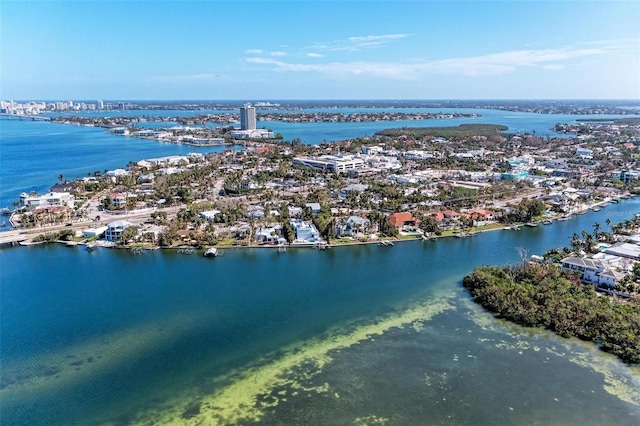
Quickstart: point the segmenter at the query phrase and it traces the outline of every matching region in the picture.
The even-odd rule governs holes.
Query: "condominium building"
[[[255,108],[250,105],[251,104],[247,104],[240,108],[240,114],[241,130],[251,130],[256,129],[256,117]]]

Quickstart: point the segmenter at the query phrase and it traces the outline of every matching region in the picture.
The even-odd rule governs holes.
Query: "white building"
[[[614,271],[612,267],[607,262],[597,259],[591,259],[573,256],[561,260],[562,268],[580,272],[581,274],[580,278],[583,282],[599,286],[612,287],[623,278],[625,274]]]
[[[576,155],[583,158],[587,159],[591,159],[593,155],[593,151],[590,149],[578,147],[576,150]]]
[[[316,227],[311,223],[307,223],[299,219],[297,220],[291,220],[290,222],[295,231],[296,235],[296,241],[301,242],[315,242],[320,240],[320,234]]]
[[[357,156],[349,155],[324,155],[317,158],[305,157],[294,157],[293,162],[293,166],[309,167],[320,170],[329,170],[338,173],[344,173],[350,171],[364,168],[364,163],[363,159]]]
[[[361,145],[361,150],[363,154],[371,155],[382,154],[384,150],[384,148],[380,146],[371,146]]]
[[[30,210],[40,207],[53,206],[65,206],[70,208],[74,208],[75,197],[69,193],[63,192],[51,192],[44,195],[29,195],[25,193],[20,194],[20,202],[22,206],[26,206]]]
[[[108,241],[115,242],[119,240],[123,231],[128,227],[132,226],[136,226],[136,225],[126,220],[120,220],[109,223],[105,232],[105,239]]]
[[[82,231],[83,236],[84,238],[99,237],[104,234],[108,228],[107,226],[99,226],[101,227],[92,228],[88,228]]]
[[[257,129],[253,128],[255,129],[234,130],[229,133],[232,138],[239,139],[265,139],[274,138],[275,136],[274,132],[264,129]]]

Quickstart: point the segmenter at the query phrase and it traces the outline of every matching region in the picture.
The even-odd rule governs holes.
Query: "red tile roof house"
[[[452,210],[446,210],[435,214],[434,219],[437,223],[439,228],[443,230],[450,230],[458,228],[459,224],[460,214]]]
[[[125,193],[111,193],[110,196],[111,204],[114,208],[118,208],[126,206],[127,196]]]
[[[495,212],[483,209],[475,209],[467,211],[473,221],[475,226],[483,226],[496,220],[496,216]]]
[[[420,220],[414,217],[411,213],[407,212],[403,212],[399,213],[396,213],[389,215],[389,219],[392,225],[396,227],[400,232],[414,230],[416,226],[420,223]]]

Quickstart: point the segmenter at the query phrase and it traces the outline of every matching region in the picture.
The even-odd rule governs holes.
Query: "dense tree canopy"
[[[491,266],[480,267],[464,278],[463,284],[471,293],[477,303],[481,304],[484,308],[518,324],[535,327],[544,327],[566,337],[573,336],[599,343],[601,348],[616,355],[628,363],[640,363],[640,302],[636,299],[620,302],[598,294],[591,285],[582,285],[578,279],[556,265],[546,264],[502,268]]]

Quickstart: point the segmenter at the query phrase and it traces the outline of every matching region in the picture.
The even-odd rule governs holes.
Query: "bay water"
[[[633,199],[547,226],[484,233],[474,238],[403,242],[389,248],[372,245],[333,248],[329,250],[293,249],[283,254],[267,249],[227,250],[222,257],[208,259],[163,249],[138,255],[126,250],[95,250],[54,245],[0,248],[0,418],[3,425],[134,424],[494,424],[638,424],[640,417],[640,371],[598,351],[594,345],[500,322],[472,303],[459,281],[477,265],[519,263],[517,247],[537,255],[552,247],[568,246],[573,232],[591,231],[594,222],[620,222],[640,212],[640,201]],[[110,135],[99,129],[40,122],[1,120],[0,173],[2,203],[14,200],[21,191],[46,189],[62,175],[71,178],[98,170],[126,166],[128,161],[191,152],[194,148]],[[360,127],[295,124],[287,129],[311,132],[288,135],[282,122],[285,138],[325,139],[337,128],[336,139],[360,136]],[[506,120],[517,113],[495,112]]]
[[[630,217],[640,210],[640,200],[633,199],[553,225],[512,231],[487,232],[473,238],[402,242],[390,248],[373,245],[338,247],[327,250],[291,249],[285,254],[269,249],[230,249],[214,260],[163,249],[138,256],[127,250],[100,249],[96,251],[53,245],[0,249],[2,271],[0,324],[2,368],[0,394],[2,424],[148,424],[185,423],[350,424],[388,419],[389,424],[637,424],[640,414],[640,372],[597,350],[595,345],[559,338],[541,330],[529,330],[498,321],[471,302],[460,281],[475,265],[519,263],[518,246],[538,255],[548,248],[569,245],[572,232],[591,231],[593,223]],[[248,408],[245,399],[256,402],[258,408]]]

